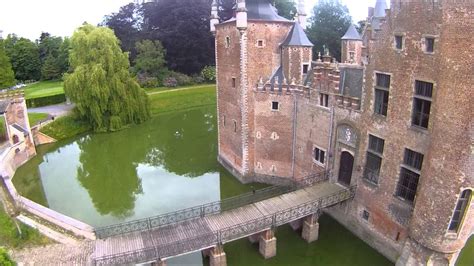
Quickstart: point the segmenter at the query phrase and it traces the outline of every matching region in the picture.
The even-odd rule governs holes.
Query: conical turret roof
[[[353,24],[351,24],[344,36],[340,39],[345,40],[362,40],[359,33],[358,32]]]
[[[286,18],[279,16],[277,11],[275,7],[267,0],[246,0],[247,15],[249,20],[257,20],[280,21],[288,21]]]
[[[385,17],[386,13],[385,10],[389,8],[388,7],[386,1],[387,0],[377,0],[376,3],[374,11],[374,17],[381,18],[381,17]]]
[[[282,44],[282,46],[306,46],[310,47],[314,46],[308,38],[302,27],[298,23],[294,23],[294,25],[292,29],[285,40]]]

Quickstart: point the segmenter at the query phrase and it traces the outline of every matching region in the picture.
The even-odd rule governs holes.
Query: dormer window
[[[307,74],[309,69],[309,64],[303,64],[303,70],[302,68],[303,74]]]

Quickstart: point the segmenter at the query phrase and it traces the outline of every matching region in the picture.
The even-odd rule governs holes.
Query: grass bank
[[[41,129],[41,132],[57,140],[60,140],[70,138],[82,134],[91,130],[91,128],[88,124],[83,121],[77,120],[74,116],[70,115],[70,116],[61,117],[57,119],[53,122],[47,125]]]
[[[32,127],[37,124],[41,121],[46,119],[48,116],[48,114],[44,113],[28,113],[29,121],[31,127]]]
[[[60,94],[64,94],[63,83],[62,81],[42,81],[27,86],[26,88],[25,86],[25,98],[28,99],[40,98],[43,97],[56,95]]]
[[[36,230],[25,225],[21,223],[18,223],[21,233],[19,233],[17,227],[14,222],[5,212],[3,208],[0,203],[0,245],[9,248],[23,248],[31,246],[42,245],[50,244],[52,242],[49,239],[43,236]]]

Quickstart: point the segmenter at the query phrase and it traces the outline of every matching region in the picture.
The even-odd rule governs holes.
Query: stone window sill
[[[394,195],[394,199],[395,198],[397,202],[401,203],[403,206],[408,207],[411,209],[413,209],[414,205],[414,202],[411,202],[400,197],[401,196]]]
[[[445,238],[451,240],[457,240],[458,238],[458,234],[454,232],[449,232],[445,234]]]
[[[408,128],[411,130],[415,132],[425,134],[425,135],[429,134],[429,132],[427,128],[419,127],[421,126],[412,125]]]
[[[371,188],[379,188],[379,184],[369,180],[367,178],[363,177],[362,178],[362,179],[367,186]]]

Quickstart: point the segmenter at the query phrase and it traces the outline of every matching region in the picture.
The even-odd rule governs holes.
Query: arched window
[[[452,232],[457,233],[461,227],[464,218],[467,210],[468,210],[470,203],[470,202],[472,195],[472,191],[469,189],[463,190],[457,202],[448,230]]]
[[[19,137],[17,135],[13,135],[13,144],[15,144],[19,143]]]

